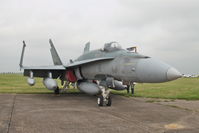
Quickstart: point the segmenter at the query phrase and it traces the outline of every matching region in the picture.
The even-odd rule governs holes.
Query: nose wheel
[[[97,102],[98,106],[103,106],[104,102],[104,99],[102,95],[98,96]]]
[[[106,90],[104,87],[100,90],[102,90],[102,93],[98,96],[97,101],[98,106],[102,106],[106,105],[107,106],[111,106],[112,102],[112,99],[110,94],[110,90]]]

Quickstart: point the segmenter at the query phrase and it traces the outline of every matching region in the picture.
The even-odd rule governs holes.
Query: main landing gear
[[[60,90],[58,86],[54,91],[55,96],[56,95],[60,94]]]
[[[101,87],[101,89],[102,93],[99,95],[97,100],[98,106],[102,106],[106,105],[107,106],[111,106],[112,102],[111,95],[110,94],[110,90],[106,89],[104,88],[106,87]]]
[[[130,94],[130,90],[131,90],[131,94],[134,95],[135,82],[134,84],[134,82],[131,84],[126,86],[128,87],[126,89],[128,94]]]

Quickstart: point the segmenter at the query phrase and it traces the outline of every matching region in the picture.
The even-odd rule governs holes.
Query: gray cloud
[[[162,60],[177,68],[183,73],[198,73],[199,63],[197,59],[199,56],[199,36],[198,38],[199,30],[199,2],[195,0],[111,0],[108,1],[104,0],[99,1],[93,0],[76,0],[72,1],[68,0],[61,0],[57,1],[53,0],[36,0],[32,1],[22,0],[0,0],[0,58],[1,62],[0,67],[0,71],[19,71],[18,66],[22,44],[22,40],[26,40],[27,44],[27,49],[25,56],[24,64],[29,65],[48,65],[52,64],[49,48],[48,39],[52,38],[61,57],[64,62],[68,62],[71,57],[73,59],[79,56],[82,52],[84,45],[87,41],[91,41],[92,47],[93,49],[102,47],[105,42],[114,41],[120,42],[124,48],[133,45],[137,45],[140,53],[161,59]]]

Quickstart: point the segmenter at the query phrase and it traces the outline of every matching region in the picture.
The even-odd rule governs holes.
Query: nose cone
[[[137,77],[139,82],[146,83],[156,83],[165,82],[169,81],[174,80],[181,77],[180,71],[179,73],[175,68],[174,68],[163,62],[159,60],[156,60],[152,58],[147,58],[149,59],[140,59],[137,64],[135,72],[136,72],[136,77]]]
[[[172,67],[168,69],[167,74],[167,78],[169,81],[177,79],[181,77],[182,77],[182,75],[179,71],[174,68],[173,69]]]

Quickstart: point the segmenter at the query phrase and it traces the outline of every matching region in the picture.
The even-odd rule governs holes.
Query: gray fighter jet
[[[94,50],[90,51],[90,43],[88,42],[85,46],[83,54],[75,60],[70,60],[70,64],[64,65],[60,59],[51,39],[49,41],[51,48],[50,50],[54,64],[53,66],[41,66],[29,67],[23,66],[23,58],[26,44],[23,40],[23,46],[20,63],[20,68],[24,70],[24,76],[28,76],[27,83],[32,86],[36,83],[34,77],[38,77],[43,78],[43,82],[44,86],[50,90],[54,91],[55,94],[59,94],[60,90],[57,83],[55,79],[60,79],[62,86],[66,83],[76,83],[77,88],[81,91],[91,95],[98,95],[97,104],[100,106],[106,105],[111,107],[111,99],[110,92],[109,88],[116,90],[123,90],[130,86],[135,82],[140,83],[157,83],[170,81],[181,77],[181,73],[174,68],[167,64],[163,62],[141,54],[137,53],[137,51],[132,51],[135,47],[128,48],[123,50],[120,45],[116,42],[106,43],[102,49]]]

